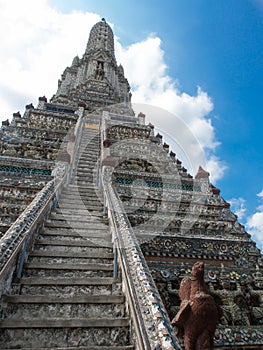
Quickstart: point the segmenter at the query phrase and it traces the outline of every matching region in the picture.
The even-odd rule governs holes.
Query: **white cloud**
[[[257,211],[247,219],[247,221],[246,226],[249,231],[249,232],[258,243],[260,244],[262,250],[263,248],[263,206],[262,204],[257,207]],[[261,192],[257,194],[257,196],[263,199],[263,189]]]
[[[213,102],[206,92],[203,91],[201,87],[197,87],[196,95],[193,96],[180,91],[177,82],[171,79],[167,72],[167,67],[164,60],[164,53],[161,47],[161,39],[155,36],[150,36],[145,40],[125,48],[118,42],[116,44],[116,49],[118,60],[123,64],[128,79],[133,89],[133,102],[147,104],[160,107],[171,113],[171,115],[161,113],[156,117],[153,112],[148,119],[165,132],[178,144],[178,127],[174,127],[178,124],[178,118],[182,119],[188,129],[187,134],[189,138],[184,140],[183,145],[191,164],[189,171],[195,174],[200,164],[208,169],[211,174],[210,180],[214,182],[223,176],[226,167],[220,159],[214,155],[214,151],[219,144],[215,136],[215,131],[210,118],[208,116],[213,109]],[[198,150],[202,149],[207,154],[206,161],[196,158],[196,151],[192,145],[197,145]],[[186,162],[185,166],[189,167],[189,163],[177,148],[175,152],[180,154]],[[182,148],[182,141],[178,145]],[[189,136],[189,132],[193,135]]]
[[[230,203],[231,207],[231,211],[232,211],[237,215],[239,220],[241,220],[243,219],[245,215],[247,210],[246,209],[245,204],[246,202],[244,198],[238,197],[240,198],[233,198],[227,201]]]
[[[2,120],[11,117],[13,112],[19,110],[23,112],[25,104],[36,101],[39,95],[45,95],[49,98],[54,94],[57,88],[57,82],[66,66],[69,66],[76,55],[82,55],[84,51],[90,29],[100,18],[98,14],[80,12],[76,11],[71,14],[63,14],[48,6],[48,0],[25,0],[21,2],[14,0],[0,0],[0,25],[1,39],[0,68],[1,72],[0,79],[0,103],[1,107],[0,114]]]
[[[249,218],[248,219],[246,225],[249,231],[249,232],[258,243],[260,244],[262,250],[263,248],[263,211],[259,211],[254,214]]]
[[[90,29],[101,17],[97,14],[78,11],[74,11],[69,14],[64,14],[49,6],[48,0],[25,0],[21,2],[14,0],[0,0],[0,32],[6,34],[1,36],[0,71],[0,102],[1,108],[0,113],[1,119],[11,118],[12,113],[19,110],[23,112],[25,104],[32,102],[36,103],[38,96],[45,94],[49,99],[57,90],[57,82],[65,68],[71,64],[73,58],[77,55],[82,56],[85,49]],[[197,87],[196,94],[192,95],[180,91],[177,82],[168,75],[160,38],[152,35],[142,41],[124,48],[117,39],[115,44],[117,60],[122,63],[125,69],[125,73],[133,89],[133,102],[149,104],[163,108],[182,119],[203,149],[208,150],[210,155],[207,161],[207,167],[212,174],[213,182],[223,176],[225,168],[220,160],[213,155],[218,143],[215,136],[215,131],[210,118],[208,116],[213,109],[213,101],[201,87]],[[175,138],[177,130],[171,131],[171,127],[176,122],[170,118],[165,119],[160,116],[156,120],[156,125]],[[190,143],[189,147],[194,157],[197,152]],[[200,164],[194,164],[194,172]]]
[[[210,180],[212,183],[216,183],[218,180],[222,178],[227,168],[226,164],[216,156],[215,155],[211,155],[207,158],[206,165],[206,169],[210,174]]]

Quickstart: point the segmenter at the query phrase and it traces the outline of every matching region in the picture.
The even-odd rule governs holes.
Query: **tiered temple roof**
[[[48,104],[46,97],[40,97],[38,108],[34,108],[32,104],[26,106],[25,112],[23,116],[18,112],[13,114],[13,119],[2,122],[0,145],[1,150],[0,163],[0,175],[1,173],[0,186],[1,214],[0,227],[1,235],[6,232],[10,226],[33,199],[38,191],[52,178],[52,171],[55,165],[60,147],[65,139],[70,128],[76,123],[78,116],[76,113],[76,108],[64,108],[62,105],[58,106]]]

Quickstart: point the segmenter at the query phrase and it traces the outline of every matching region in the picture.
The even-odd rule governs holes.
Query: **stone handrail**
[[[24,260],[38,233],[43,226],[45,220],[48,216],[56,200],[65,178],[65,177],[58,182],[58,180],[54,179],[47,183],[45,187],[40,191],[29,205],[21,214],[0,240],[0,296],[9,290],[14,273],[15,273],[17,277],[20,277]]]
[[[78,122],[75,127],[74,134],[75,136],[74,141],[67,141],[69,155],[71,160],[70,164],[62,161],[58,161],[55,168],[52,173],[55,177],[53,180],[49,181],[28,206],[20,215],[0,240],[0,296],[10,290],[11,285],[14,275],[21,277],[22,268],[24,262],[27,258],[28,253],[33,245],[36,238],[50,214],[51,210],[56,206],[59,196],[64,184],[68,184],[70,179],[74,174],[76,161],[83,125],[82,118],[85,111],[80,109],[79,118]]]
[[[69,178],[71,178],[72,182],[75,183],[75,179],[77,164],[79,154],[80,144],[82,134],[83,130],[83,122],[84,116],[85,110],[84,112],[84,107],[79,107],[78,112],[79,117],[75,127],[74,134],[75,138],[73,146],[73,150],[68,150],[71,156],[71,161],[69,170],[68,175]]]
[[[118,195],[112,185],[110,179],[111,167],[104,167],[102,176],[107,208],[112,230],[114,233],[114,241],[116,249],[118,253],[118,261],[122,271],[122,275],[128,295],[128,303],[130,308],[136,336],[137,344],[137,349],[149,350],[157,349],[164,350],[181,349],[170,324],[169,318],[164,307],[136,237]]]

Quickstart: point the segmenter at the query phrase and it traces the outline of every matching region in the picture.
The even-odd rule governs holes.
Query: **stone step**
[[[99,132],[97,129],[95,133],[93,132],[87,132],[87,134],[85,129],[85,132],[82,133],[82,137],[81,144],[84,145],[86,140],[91,140],[91,142],[89,142],[93,145],[97,145],[98,144],[100,140]],[[98,151],[98,148],[97,149]]]
[[[96,248],[94,247],[112,248],[113,244],[109,241],[104,240],[95,238],[88,238],[85,240],[74,240],[76,241],[62,239],[60,240],[42,239],[38,239],[35,244],[38,245],[56,246],[77,247],[85,247]]]
[[[82,162],[86,163],[90,162],[89,163],[97,164],[95,163],[100,159],[101,155],[101,154],[97,152],[94,154],[90,152],[90,151],[83,147],[81,147],[79,153],[80,157],[79,158],[79,163],[77,164],[81,164]]]
[[[30,253],[30,257],[51,257],[64,258],[87,259],[91,258],[96,259],[113,259],[113,253],[109,253],[92,251],[88,253],[86,253],[64,252],[54,250],[44,251],[38,250],[34,250],[34,251]]]
[[[93,172],[94,171],[94,167],[96,166],[98,159],[94,158],[94,160],[86,159],[81,159],[79,160],[77,172],[85,170],[90,170],[90,168]]]
[[[98,211],[94,210],[89,211],[84,205],[80,206],[77,207],[75,205],[74,208],[67,206],[69,207],[60,207],[58,206],[53,212],[62,214],[60,213],[67,215],[67,213],[69,214],[69,218],[76,213],[76,214],[85,215],[89,218],[95,218],[93,219],[97,221],[101,218],[106,218],[106,213],[102,213],[104,212],[102,210]]]
[[[38,277],[49,278],[61,277],[66,278],[91,278],[102,277],[100,278],[108,277],[112,277],[113,275],[113,266],[111,270],[112,271],[103,270],[99,269],[95,270],[72,270],[60,269],[62,270],[56,269],[26,269],[23,273],[23,277],[33,277],[40,278]]]
[[[62,270],[56,269],[43,269],[37,268],[33,269],[27,269],[23,271],[23,277],[35,277],[40,278],[38,277],[49,278],[61,277],[66,278],[80,278],[111,277],[113,276],[113,266],[111,270],[111,271],[101,269],[87,270],[79,269],[81,270],[72,270],[60,269]],[[64,264],[59,264],[62,265]]]
[[[135,350],[134,346],[130,345],[125,345],[121,346],[86,346],[66,347],[60,347],[56,346],[55,348],[53,345],[52,349],[49,347],[50,348],[42,347],[36,347],[38,348],[33,347],[29,348],[27,347],[23,347],[23,350],[130,350]],[[10,350],[10,347],[9,349],[5,347],[1,350]],[[14,349],[22,349],[20,348],[11,348]]]
[[[103,193],[102,189],[98,188],[95,184],[87,184],[85,187],[80,185],[76,183],[76,185],[72,186],[72,184],[71,184],[64,188],[62,194],[64,194],[65,192],[66,195],[72,193],[78,193],[83,192],[88,195],[101,194]]]
[[[90,161],[83,161],[78,164],[77,175],[81,174],[80,173],[84,175],[87,173],[92,174],[96,174],[96,167],[97,161],[92,162]]]
[[[50,229],[45,229],[41,236],[42,237],[46,236],[50,236],[69,237],[73,239],[76,238],[105,238],[103,237],[110,239],[111,237],[107,227],[105,226],[104,228],[89,230],[82,229],[77,232],[77,231],[70,229],[58,229],[54,230]]]
[[[111,236],[109,233],[108,229],[105,229],[106,226],[102,227],[98,227],[95,229],[80,229],[75,233],[77,234],[73,234],[74,230],[67,229],[68,233],[67,235],[66,230],[66,228],[64,231],[60,229],[54,229],[53,231],[45,232],[45,231],[38,237],[39,241],[45,240],[46,239],[54,242],[56,240],[60,242],[63,241],[71,241],[75,242],[84,241],[94,241],[96,242],[102,240],[108,242],[112,241],[111,240]],[[74,223],[71,224],[74,225]]]
[[[100,137],[99,132],[97,129],[96,132],[89,132],[92,130],[88,130],[88,132],[85,131],[87,130],[86,128],[84,133],[83,131],[81,143],[83,145],[87,139],[89,139],[93,142],[91,142],[92,145],[97,144],[99,143]],[[98,151],[98,148],[97,149]]]
[[[79,151],[80,156],[84,156],[94,158],[95,156],[100,157],[100,153],[98,149],[100,147],[98,144],[94,144],[94,143],[87,139],[85,142],[80,145],[80,153]]]
[[[61,200],[70,199],[74,198],[77,200],[88,200],[92,201],[92,202],[96,200],[99,203],[101,203],[103,199],[103,193],[101,192],[97,192],[94,190],[90,189],[89,191],[83,190],[79,189],[81,190],[73,190],[65,191],[61,194],[60,199]]]
[[[98,192],[102,192],[102,188],[100,188],[97,186],[96,186],[93,184],[89,185],[88,183],[86,186],[80,186],[77,184],[67,184],[63,189],[63,191],[74,191],[74,190],[78,191],[82,190],[87,192],[88,194],[90,190],[91,191],[96,191],[96,193]]]
[[[82,140],[84,141],[80,143],[80,151],[84,152],[83,151],[92,156],[94,154],[98,155],[100,152],[100,143],[98,143],[98,140],[94,139],[91,135]]]
[[[93,271],[100,270],[111,271],[112,269],[112,264],[62,264],[58,264],[60,263],[54,264],[45,264],[33,262],[29,262],[31,263],[25,263],[24,265],[26,269],[55,269],[55,270],[59,269],[60,271],[65,270],[82,270],[84,271],[89,270]]]
[[[113,277],[113,264],[103,264],[99,263],[95,264],[81,263],[69,263],[71,262],[63,263],[56,263],[48,264],[34,261],[24,264],[23,277],[41,277],[45,278],[54,277],[72,278],[72,277],[76,278],[105,277]]]
[[[29,284],[25,284],[21,286],[14,286],[13,289],[15,293],[18,288],[21,295],[41,295],[46,298],[46,295],[50,295],[62,297],[75,295],[79,296],[82,295],[95,295],[99,294],[108,295],[121,295],[122,293],[121,288],[112,288],[112,284],[107,284],[99,285],[101,284],[71,285],[51,285],[37,284],[31,285]]]
[[[53,227],[47,227],[42,233],[39,237],[39,240],[46,239],[51,240],[58,239],[59,241],[63,240],[68,241],[74,241],[89,240],[96,241],[100,239],[107,241],[111,241],[111,236],[108,229],[108,226],[102,223],[93,224],[90,226],[84,225],[75,229],[75,226],[77,226],[76,222],[69,222],[69,227],[63,227],[59,225],[59,224]]]
[[[45,296],[45,298],[41,295],[35,295],[31,296],[25,295],[19,295],[17,296],[9,296],[3,298],[3,320],[7,317],[10,319],[18,318],[25,319],[53,317],[60,318],[62,317],[71,318],[81,317],[80,318],[96,318],[112,317],[116,318],[125,317],[125,306],[124,302],[125,298],[122,296],[98,296],[100,295],[90,296],[64,297],[50,296]]]
[[[84,257],[82,258],[78,256],[77,258],[72,254],[71,253],[72,257],[68,257],[50,256],[38,255],[40,256],[29,256],[28,261],[29,262],[36,262],[44,264],[55,264],[53,263],[60,264],[65,264],[69,263],[74,264],[109,264],[112,260],[112,258],[90,257]],[[45,252],[47,251],[42,251]]]
[[[94,134],[87,134],[83,135],[80,145],[80,147],[85,148],[89,151],[89,150],[97,152],[101,151],[100,150],[100,141],[98,137],[98,135]]]
[[[93,185],[95,184],[88,184],[84,186],[80,186],[76,184],[70,184],[66,186],[65,189],[73,189],[71,190],[77,189],[78,191],[81,190],[86,190],[84,191],[91,189],[98,191],[99,191],[99,188],[95,186]]]
[[[80,147],[84,147],[88,146],[87,149],[90,150],[97,152],[99,152],[100,142],[100,138],[99,140],[98,135],[94,134],[83,134],[82,137],[81,144],[80,142]],[[88,145],[87,143],[88,141]]]
[[[97,212],[102,210],[103,208],[103,206],[101,205],[89,205],[88,203],[84,204],[84,203],[79,204],[75,203],[74,206],[75,209],[81,209],[85,208],[90,211],[97,211]],[[72,207],[72,203],[68,203],[64,202],[62,203],[58,202],[58,207],[64,209],[71,209]]]
[[[102,192],[95,192],[95,190],[91,189],[88,191],[84,191],[77,189],[70,189],[68,190],[64,190],[61,195],[60,198],[67,198],[71,196],[75,196],[76,197],[81,196],[81,198],[83,197],[87,199],[93,200],[94,198],[98,200],[100,200],[101,195],[102,197]]]
[[[89,154],[93,155],[93,151],[95,154],[99,154],[100,152],[99,147],[100,149],[100,144],[97,142],[99,141],[93,138],[95,137],[89,136],[84,139],[83,140],[80,145],[80,151],[84,151],[88,153]]]
[[[70,183],[67,188],[64,189],[68,190],[72,190],[76,189],[78,191],[85,191],[86,193],[90,193],[90,191],[96,191],[102,192],[102,189],[99,189],[96,183],[87,183],[84,185],[78,184],[75,177],[75,183]]]
[[[75,178],[75,179],[77,183],[77,184],[88,183],[96,185],[97,183],[97,174],[92,173],[90,174],[86,174],[82,176],[83,175],[79,176],[78,173]]]
[[[93,173],[96,174],[96,168],[98,160],[94,160],[94,161],[80,159],[79,164],[78,162],[77,174],[79,174],[79,171],[87,173],[86,172],[93,174]]]
[[[79,173],[80,170],[82,170],[94,172],[94,171],[96,168],[99,158],[97,159],[95,158],[94,160],[86,159],[81,159],[81,157],[78,163],[77,173]]]
[[[76,174],[77,176],[81,174],[82,175],[89,175],[96,176],[97,173],[96,168],[96,162],[81,162],[83,163],[79,163],[77,172]],[[79,171],[80,169],[80,173]]]
[[[96,163],[83,163],[82,166],[78,166],[78,170],[77,171],[76,176],[91,176],[95,177],[97,174]]]
[[[91,133],[91,129],[85,129],[84,133],[83,131],[81,143],[82,145],[86,139],[91,138],[93,142],[91,143],[94,144],[98,143],[100,139],[99,130],[95,130],[95,133],[93,129]]]
[[[100,139],[99,131],[97,130],[91,132],[91,129],[87,129],[86,128],[82,134],[81,144],[83,145],[87,139],[89,139],[93,142],[90,143],[93,145],[98,143]],[[88,132],[86,131],[88,130]],[[98,148],[97,149],[98,151]]]
[[[96,199],[98,203],[100,203],[103,197],[103,192],[99,191],[93,186],[93,182],[92,183],[86,182],[87,185],[91,184],[92,186],[93,187],[87,188],[82,188],[82,184],[81,184],[77,183],[79,187],[75,189],[76,188],[71,188],[63,191],[59,199],[64,201],[69,200],[76,199],[80,201],[81,200],[82,201],[83,199],[87,200],[91,200],[92,204]]]
[[[22,277],[19,281],[19,283],[14,283],[12,286],[12,294],[18,293],[22,295],[26,295],[31,296],[31,295],[54,296],[64,297],[69,296],[77,296],[86,295],[90,296],[95,295],[103,295],[107,296],[114,295],[122,295],[122,288],[121,284],[117,280],[112,277],[92,277],[86,278],[72,277],[63,278],[57,277],[53,278],[51,277],[47,278],[35,277]]]
[[[78,222],[74,220],[72,221],[53,220],[49,222],[46,222],[45,227],[50,228],[63,228],[70,229],[74,225],[73,229],[74,228],[87,229],[92,230],[96,230],[105,229],[107,226],[105,224],[101,223],[98,221],[97,223],[87,222]]]
[[[85,138],[92,137],[93,140],[97,140],[97,143],[99,139],[100,140],[99,130],[95,129],[86,129],[86,127],[83,131],[82,136],[82,140],[81,140],[83,144],[83,141]]]
[[[47,278],[23,277],[18,281],[22,285],[43,285],[43,286],[47,285],[64,286],[71,286],[69,285],[78,286],[100,285],[111,285],[116,282],[118,280],[112,277],[84,278],[83,279],[77,278]]]
[[[72,195],[71,196],[67,195],[68,196],[62,196],[58,201],[60,206],[66,204],[80,204],[84,203],[85,205],[95,207],[99,207],[97,208],[103,207],[103,205],[99,199],[98,201],[98,198],[94,196],[89,198],[86,194],[85,197],[80,195],[76,196]]]
[[[96,245],[100,244],[101,247],[104,241],[106,243],[111,243],[111,237],[108,233],[108,235],[103,234],[103,235],[98,234],[98,235],[92,233],[92,231],[88,232],[87,233],[84,229],[82,236],[81,234],[77,236],[63,235],[48,235],[42,234],[38,239],[37,244],[41,244],[44,240],[44,245],[46,241],[51,242],[53,242],[53,246],[56,241],[57,241],[59,246],[60,245],[64,245],[67,241],[66,245],[70,247],[71,246],[85,246],[94,247],[94,243]],[[97,229],[96,233],[100,232]],[[72,242],[73,244],[69,243]],[[81,243],[84,242],[86,243]]]
[[[60,206],[53,210],[50,216],[50,218],[55,217],[66,220],[69,216],[71,219],[76,218],[77,220],[81,219],[81,221],[87,220],[88,223],[94,216],[84,215],[83,216],[85,209],[86,211],[86,203],[88,203],[88,200],[84,199],[82,201],[75,199],[75,201],[72,199],[73,200],[68,202],[74,204],[71,208],[63,208],[64,200],[63,203],[59,202]],[[100,203],[100,207],[99,205],[100,210],[98,210],[98,214],[101,216],[104,214],[100,212],[103,206],[103,203],[97,201],[97,203]],[[79,207],[75,207],[75,203],[77,206]],[[82,204],[80,205],[77,204]],[[84,203],[84,208],[83,206]],[[82,206],[83,208],[80,207]],[[63,210],[65,209],[66,211]]]
[[[80,179],[76,178],[76,180],[79,186],[84,186],[88,184],[90,184],[94,185],[98,182],[94,180],[96,179],[92,180],[94,179],[90,180],[92,179],[88,180]]]
[[[28,258],[28,262],[34,262],[46,264],[51,264],[56,263],[65,264],[69,263],[76,264],[107,264],[109,263],[113,260],[109,258],[90,257],[86,258],[87,257],[81,258],[79,257],[75,258],[74,256],[70,258],[69,257],[49,256],[31,256]]]
[[[64,347],[95,346],[104,345],[102,346],[124,345],[129,344],[130,339],[129,324],[129,318],[120,319],[108,318],[95,319],[97,318],[83,319],[79,318],[69,319],[45,318],[47,319],[27,320],[19,319],[0,321],[0,328],[6,328],[1,331],[0,349],[3,349],[8,344],[9,349],[18,349],[48,347],[46,348],[53,349],[59,346]]]
[[[86,140],[87,141],[90,141],[91,146],[92,145],[96,145],[98,146],[99,144],[99,142],[100,138],[98,134],[98,130],[97,129],[96,133],[83,133],[82,136],[81,145],[85,145]],[[98,147],[97,148],[96,150],[98,150]]]
[[[92,168],[97,165],[97,164],[100,159],[100,154],[94,155],[85,154],[85,152],[84,150],[81,154],[81,155],[78,162],[78,169],[76,170],[79,170],[79,168],[87,167],[90,166]]]
[[[5,319],[0,321],[0,328],[18,329],[35,328],[81,328],[79,327],[86,328],[104,328],[121,327],[125,327],[129,326],[129,318],[89,318],[91,319],[83,318],[64,319],[58,318],[47,318],[45,319],[38,319],[26,320],[22,319],[10,320]]]
[[[87,233],[93,231],[91,230],[97,231],[95,230],[103,231],[108,230],[108,221],[104,219],[106,218],[95,216],[97,215],[93,215],[93,211],[89,211],[87,209],[85,214],[90,218],[90,221],[81,221],[76,220],[73,216],[67,218],[69,219],[65,220],[59,220],[53,219],[48,222],[46,222],[45,226],[45,230],[50,230],[54,231],[55,230],[59,230],[66,231],[73,230],[77,232],[78,233],[74,235],[82,235],[84,230]],[[63,209],[62,207],[62,211],[63,213]]]
[[[35,262],[47,264],[60,263],[65,264],[63,263],[82,264],[108,264],[112,261],[113,257],[113,253],[107,253],[99,252],[95,254],[93,252],[87,253],[78,253],[54,251],[47,251],[35,250],[34,253],[29,255],[28,262]]]
[[[101,143],[100,142],[96,136],[97,135],[85,135],[87,136],[83,138],[81,144],[80,143],[80,148],[81,150],[85,150],[88,153],[95,152],[96,154],[100,153],[100,147]]]
[[[104,204],[102,199],[97,197],[92,200],[92,199],[87,198],[87,195],[83,193],[83,196],[80,192],[80,194],[72,195],[71,198],[67,196],[67,199],[61,198],[63,199],[58,201],[58,205],[56,209],[61,209],[59,208],[66,209],[68,214],[70,211],[74,212],[77,217],[77,215],[79,216],[83,216],[81,212],[79,215],[78,215],[77,210],[82,210],[82,213],[87,207],[91,207],[98,208],[97,212],[101,215],[103,213],[101,213]],[[55,209],[52,213],[56,213]]]
[[[87,209],[77,208],[60,208],[58,207],[52,211],[55,213],[66,215],[69,217],[76,215],[81,215],[81,216],[85,215],[87,216]],[[91,217],[94,218],[96,219],[94,220],[100,220],[100,218],[106,218],[106,214],[105,214],[100,211],[96,212],[97,211],[92,211],[92,213]],[[90,217],[90,214],[88,213],[89,216],[88,217]]]
[[[99,158],[100,160],[100,153],[96,153],[96,154],[89,153],[84,149],[82,150],[80,150],[80,155],[78,163],[78,165],[89,164],[96,164],[98,160]]]
[[[58,244],[54,244],[56,243],[52,241],[46,241],[35,245],[35,251],[40,252],[54,251],[58,251],[62,253],[67,253],[69,252],[73,254],[86,254],[88,255],[94,252],[99,253],[112,253],[113,247],[109,244],[105,244],[104,242],[99,245],[97,242],[93,242],[93,240],[89,240],[89,244],[80,246],[81,245],[69,245],[68,242],[58,242]]]
[[[125,299],[124,295],[112,295],[108,296],[102,295],[95,295],[89,296],[87,295],[81,296],[65,297],[63,298],[55,296],[47,296],[44,300],[42,295],[29,296],[23,295],[5,295],[2,302],[7,303],[39,304],[47,304],[45,303],[54,304],[94,304],[119,304],[124,303]]]
[[[97,178],[97,174],[92,172],[89,173],[87,172],[84,174],[78,174],[77,172],[76,179],[77,183],[85,181],[85,182],[92,183],[96,184]]]
[[[89,164],[94,166],[96,164],[100,157],[100,154],[95,155],[87,153],[85,150],[80,153],[80,157],[78,162],[78,166],[82,165],[87,165]]]
[[[3,310],[3,316],[8,316],[8,319],[20,319],[28,320],[40,317],[43,318],[43,317],[62,318],[66,316],[68,318],[80,317],[81,318],[92,318],[90,317],[101,319],[99,318],[109,317],[120,318],[125,316],[125,309],[124,305],[108,304],[91,304],[81,303],[77,304],[65,303],[62,304],[58,302],[57,304],[50,304],[46,303],[37,305],[38,304],[8,304]]]
[[[95,164],[86,164],[81,167],[79,167],[75,175],[77,177],[89,177],[96,178],[98,173],[97,172],[97,168],[96,170]]]
[[[95,138],[90,137],[89,138],[83,139],[83,143],[82,141],[80,145],[80,150],[84,150],[85,152],[91,156],[97,155],[100,154],[100,143],[97,141],[93,139]]]
[[[51,212],[50,218],[51,220],[60,221],[68,221],[73,222],[73,221],[93,224],[105,222],[106,224],[108,220],[106,218],[102,219],[99,219],[93,216],[84,216],[79,214],[69,215],[68,213],[66,214],[59,213],[53,212],[52,214]]]
[[[87,138],[91,138],[93,142],[91,143],[94,144],[98,143],[100,139],[99,130],[91,129],[84,129],[83,133],[82,134],[82,138],[81,143],[82,145]]]
[[[92,169],[88,169],[86,170],[85,170],[81,172],[77,172],[76,176],[76,180],[85,180],[91,182],[91,181],[95,183],[97,182],[93,180],[97,180],[97,172]]]

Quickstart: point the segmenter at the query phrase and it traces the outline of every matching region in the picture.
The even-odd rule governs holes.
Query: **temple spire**
[[[104,18],[94,25],[91,30],[85,52],[82,58],[75,57],[71,66],[66,68],[58,84],[58,90],[51,100],[53,103],[78,105],[79,101],[85,103],[88,110],[93,110],[104,105],[108,105],[122,103],[130,103],[131,98],[130,87],[128,82],[124,75],[124,71],[122,66],[118,66],[116,60],[114,50],[114,36],[111,28]]]
[[[90,33],[88,43],[86,48],[85,55],[89,54],[95,50],[102,49],[104,50],[113,57],[115,58],[114,49],[114,37],[113,32],[111,28],[104,18],[102,18],[102,20],[94,25],[91,30]]]

